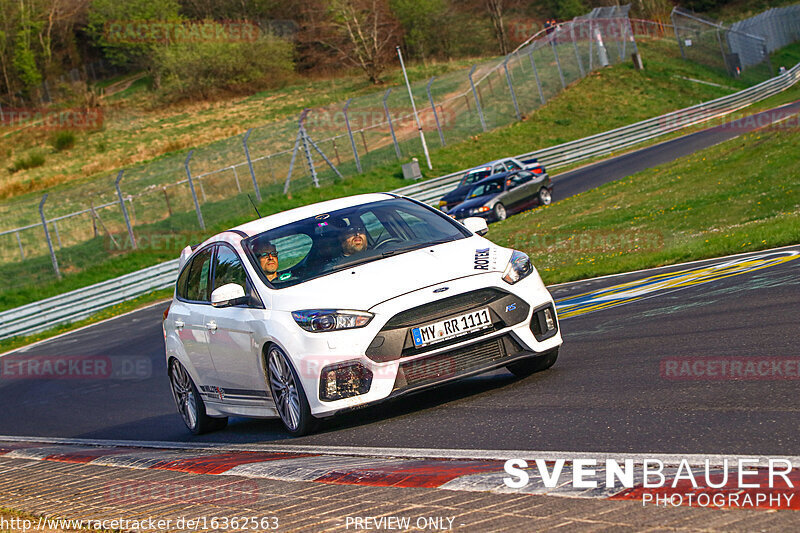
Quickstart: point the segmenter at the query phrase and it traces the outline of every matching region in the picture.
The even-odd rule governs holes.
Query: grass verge
[[[539,270],[545,283],[551,284],[695,260],[800,243],[800,162],[795,155],[800,147],[800,134],[796,119],[792,125],[747,134],[657,168],[650,169],[494,225],[488,235],[498,244],[519,249],[529,254]]]

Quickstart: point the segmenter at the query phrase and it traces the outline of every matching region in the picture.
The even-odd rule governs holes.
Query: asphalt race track
[[[396,402],[363,409],[326,423],[321,433],[292,441],[304,444],[391,447],[676,453],[800,454],[796,433],[800,412],[795,379],[677,380],[663,375],[662,362],[671,358],[758,356],[764,358],[798,357],[796,334],[800,309],[800,250],[799,246],[781,250],[784,262],[710,281],[657,291],[646,298],[564,319],[561,324],[565,342],[558,362],[552,369],[521,380],[502,370],[445,386]],[[166,375],[160,321],[163,305],[158,305],[32,347],[27,355],[106,355],[110,357],[145,357],[152,363],[151,376],[137,379],[35,380],[0,379],[3,435],[173,441],[259,443],[286,439],[278,421],[236,419],[222,432],[194,438],[185,430],[173,404]],[[557,300],[661,274],[724,263],[717,260],[564,285],[552,288]]]
[[[682,282],[667,275],[645,284],[646,297],[627,287],[604,293],[603,289],[646,278],[730,262],[722,259],[551,287],[559,307],[564,343],[558,363],[549,370],[521,380],[502,370],[458,382],[397,401],[363,409],[326,422],[320,433],[291,441],[304,444],[352,446],[664,453],[698,453],[800,455],[797,437],[800,403],[797,399],[797,376],[774,376],[770,379],[674,378],[665,369],[682,362],[717,356],[729,361],[744,356],[761,358],[774,364],[800,357],[797,342],[800,311],[800,246],[782,249],[778,255],[754,260],[759,266],[720,276],[714,268]],[[132,367],[116,368],[126,376],[87,380],[18,379],[0,374],[0,435],[201,442],[260,443],[287,440],[278,420],[233,419],[226,430],[196,438],[186,431],[173,403],[166,374],[161,318],[166,303],[120,317],[14,352],[30,356],[107,356],[112,361],[134,362]],[[713,128],[567,173],[556,178],[556,198],[562,198],[687,154],[743,133],[741,128]],[[800,101],[782,110],[798,112]],[[618,298],[619,291],[631,293],[624,301]],[[575,298],[597,290],[599,295]]]

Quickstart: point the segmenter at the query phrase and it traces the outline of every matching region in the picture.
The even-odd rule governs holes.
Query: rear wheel
[[[544,206],[548,205],[552,202],[552,198],[551,191],[545,187],[542,187],[539,191],[538,196],[539,205]]]
[[[267,375],[271,392],[280,418],[287,431],[293,436],[301,436],[311,432],[316,428],[318,420],[311,415],[309,404],[301,384],[286,354],[278,346],[270,346],[267,355]]]
[[[513,374],[518,377],[526,377],[534,373],[548,369],[555,363],[558,357],[559,349],[554,350],[538,357],[525,359],[507,365],[506,368]]]
[[[497,203],[494,207],[494,213],[496,221],[504,221],[507,217],[507,212],[505,206],[501,203]]]
[[[197,435],[224,428],[228,421],[227,417],[219,418],[214,418],[207,415],[204,403],[188,372],[179,361],[173,360],[171,364],[169,374],[172,392],[178,411],[187,427],[193,434]]]

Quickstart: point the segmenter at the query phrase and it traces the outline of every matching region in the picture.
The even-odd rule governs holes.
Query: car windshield
[[[278,289],[296,285],[305,281],[358,265],[424,247],[469,237],[470,233],[450,218],[431,208],[406,199],[396,198],[354,206],[332,212],[322,212],[315,216],[267,231],[244,240],[244,246],[253,265],[267,284]],[[277,267],[272,259],[277,255]]]
[[[491,182],[482,183],[473,187],[468,195],[468,198],[474,198],[485,195],[490,194],[495,194],[503,191],[502,181],[489,181]]]
[[[467,185],[472,184],[481,180],[491,175],[491,169],[487,167],[467,172],[462,180],[460,185]]]

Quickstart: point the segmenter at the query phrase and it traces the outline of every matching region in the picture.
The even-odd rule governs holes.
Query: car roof
[[[512,159],[509,157],[499,159],[487,162],[477,166],[471,168],[464,173],[466,174],[478,170],[484,169],[484,167],[488,167],[500,163],[504,162],[509,159]]]
[[[330,200],[299,207],[261,218],[238,226],[227,231],[243,232],[248,236],[252,236],[274,228],[314,216],[349,207],[398,197],[398,195],[386,193],[369,193]]]

